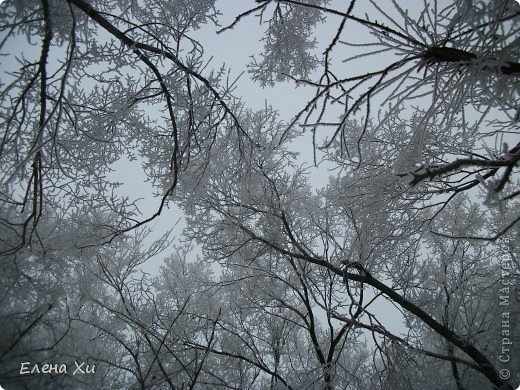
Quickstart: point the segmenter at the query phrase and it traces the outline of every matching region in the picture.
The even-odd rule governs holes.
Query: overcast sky
[[[242,97],[246,107],[255,110],[262,110],[267,103],[280,113],[280,119],[289,122],[314,93],[310,88],[296,88],[293,82],[279,83],[273,87],[262,88],[251,80],[246,68],[251,55],[262,52],[262,44],[259,40],[265,27],[260,26],[257,19],[250,16],[243,20],[232,29],[217,34],[218,27],[208,24],[192,35],[198,39],[204,48],[207,59],[214,57],[207,69],[217,69],[224,65],[230,70],[230,78],[234,79],[242,74],[237,84],[235,95]],[[130,162],[121,160],[117,165],[112,179],[121,182],[120,192],[134,200],[141,199],[138,203],[144,219],[156,212],[160,202],[160,197],[153,197],[154,190],[150,182],[146,182],[146,176],[139,165],[139,161]],[[172,203],[149,226],[153,228],[153,233],[150,237],[150,242],[161,237],[164,233],[173,227],[174,243],[181,244],[184,240],[181,232],[185,226],[182,212]],[[304,135],[292,143],[292,150],[299,152],[299,161],[310,167],[311,184],[317,189],[326,186],[330,173],[324,164],[314,168],[311,137]],[[370,310],[381,313],[386,320],[384,324],[388,330],[398,332],[404,329],[400,313],[382,296],[370,306]],[[248,1],[221,0],[216,3],[222,14],[219,21],[222,26],[228,26],[239,13],[248,8],[237,5],[250,6],[255,3]],[[315,35],[317,39],[317,54],[319,58],[324,49],[334,36],[340,20],[329,17],[326,23],[318,24]],[[151,259],[143,265],[143,271],[156,275],[164,257],[170,255],[174,250],[168,250]],[[191,254],[193,259],[202,252],[196,246]],[[373,296],[367,288],[366,295],[367,301]],[[339,62],[344,58],[334,58]]]

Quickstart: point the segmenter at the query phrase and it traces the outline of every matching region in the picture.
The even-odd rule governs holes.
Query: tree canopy
[[[0,385],[10,388],[165,388],[352,389],[481,388],[512,389],[520,384],[519,194],[520,122],[520,5],[513,1],[427,1],[411,5],[396,0],[341,3],[327,0],[260,0],[245,2],[222,23],[223,1],[8,0],[0,5],[0,182],[0,258],[3,274],[0,283]],[[251,52],[246,76],[234,80],[228,68],[212,61],[200,31],[223,43],[233,30],[247,33],[250,23],[260,24],[262,35],[250,34],[246,38],[262,44],[261,52]],[[297,88],[311,97],[293,114],[266,101],[265,109],[253,111],[235,89],[240,82],[254,82],[257,88]],[[154,213],[141,213],[138,200],[111,177],[116,164],[127,161],[140,168],[155,191],[146,201],[153,202]],[[173,204],[181,209],[187,223],[180,237],[154,235],[153,226]],[[147,260],[163,256],[161,269],[149,274]],[[313,147],[309,156],[297,152],[301,141]],[[312,178],[327,175],[327,184],[320,188]],[[89,372],[74,372],[82,362]]]

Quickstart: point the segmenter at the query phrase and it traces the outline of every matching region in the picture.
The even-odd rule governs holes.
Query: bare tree
[[[288,128],[299,125],[306,131],[311,131],[316,161],[320,150],[340,155],[342,167],[353,169],[371,165],[366,159],[375,142],[399,148],[400,152],[393,164],[392,174],[406,177],[411,186],[418,186],[434,193],[455,195],[479,186],[483,188],[490,203],[507,203],[518,195],[517,182],[512,176],[520,157],[518,139],[512,135],[517,133],[519,94],[517,79],[520,72],[518,60],[518,4],[508,1],[475,3],[468,1],[457,3],[437,1],[422,4],[409,10],[395,1],[383,6],[373,1],[360,5],[354,0],[345,9],[329,7],[326,1],[267,1],[259,1],[258,6],[238,16],[228,28],[232,28],[245,17],[260,16],[260,21],[267,26],[262,66],[251,65],[252,76],[265,83],[277,80],[294,80],[296,85],[314,89],[314,96],[295,117]],[[280,48],[299,42],[297,48],[290,51],[302,57],[314,48],[315,42],[310,39],[312,24],[295,18],[305,11],[314,24],[326,17],[328,23],[337,23],[338,29],[325,48],[321,61],[313,61],[315,72],[304,71],[288,62],[286,68],[266,65],[283,58]],[[400,114],[399,121],[410,125],[397,145],[393,145],[395,137],[387,138],[388,126],[395,135],[395,117]],[[297,31],[301,23],[306,25],[305,33],[300,34],[300,42],[290,34],[277,33],[282,25],[289,25]],[[489,239],[496,239],[518,222],[518,214]],[[353,41],[354,33],[362,39]]]
[[[202,1],[188,7],[178,4],[160,5],[152,1],[139,3],[139,9],[100,2],[93,4],[80,0],[63,3],[46,0],[22,4],[7,2],[2,7],[2,51],[13,50],[13,56],[5,68],[0,101],[3,133],[1,147],[2,171],[2,210],[9,209],[9,214],[3,213],[1,222],[18,238],[2,250],[12,253],[24,246],[38,242],[38,224],[48,209],[58,209],[67,215],[87,209],[97,209],[112,213],[116,218],[103,228],[107,230],[94,244],[104,241],[144,224],[159,215],[176,188],[180,174],[192,159],[206,159],[213,139],[221,124],[241,129],[231,107],[235,104],[228,85],[222,80],[223,72],[209,72],[203,77],[205,65],[202,46],[189,35],[201,25],[214,20],[215,12],[212,1]],[[113,193],[118,184],[106,180],[112,164],[122,158],[134,159],[139,156],[145,159],[145,169],[151,179],[165,187],[156,214],[141,218],[134,203]],[[37,51],[31,46],[34,41],[41,49]],[[158,159],[166,164],[156,164]]]
[[[520,377],[505,378],[497,361],[503,312],[497,303],[504,280],[517,289],[518,251],[519,77],[518,5],[514,1],[474,2],[433,1],[406,7],[396,1],[337,4],[324,0],[258,0],[227,26],[220,26],[218,6],[213,0],[162,3],[150,0],[132,2],[33,0],[23,3],[8,0],[0,8],[0,52],[5,55],[0,86],[0,259],[7,275],[2,281],[0,378],[20,386],[58,386],[202,388],[208,386],[235,388],[410,388],[431,383],[459,389],[490,385],[509,390]],[[223,68],[212,72],[202,44],[192,37],[197,28],[214,23],[222,37],[254,17],[265,27],[264,51],[252,54],[249,75],[264,88],[280,82],[312,90],[313,95],[287,124],[271,106],[253,113],[233,93],[234,84]],[[183,237],[199,245],[203,255],[196,260],[184,249],[167,258],[157,278],[141,272],[140,266],[170,244],[167,235],[145,249],[144,225],[158,217],[170,202],[176,202],[188,218]],[[158,193],[158,204],[153,215],[142,215],[132,197],[121,195],[108,175],[119,159],[137,160]],[[16,375],[22,356],[36,363],[65,356],[95,360],[101,369],[92,377]],[[384,301],[399,313],[403,332],[391,332],[377,304]],[[315,153],[303,165],[292,148],[300,135],[307,135]],[[507,325],[507,335],[513,342],[508,369],[518,372],[518,328]],[[316,191],[309,172],[331,167],[328,185]],[[518,322],[518,301],[509,300],[507,324]],[[337,26],[329,37],[317,39],[323,22]],[[504,253],[511,259],[506,276],[499,264]]]

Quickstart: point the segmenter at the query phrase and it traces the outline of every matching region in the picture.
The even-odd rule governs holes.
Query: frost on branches
[[[308,0],[256,0],[222,21],[223,3],[208,0],[163,2],[150,1],[43,0],[39,1],[6,1],[0,5],[0,131],[0,259],[4,275],[0,282],[0,383],[8,388],[192,388],[347,389],[483,388],[512,389],[520,384],[520,348],[518,283],[520,119],[520,7],[514,0],[409,3]],[[260,53],[249,53],[248,76],[260,88],[298,88],[312,96],[295,112],[287,114],[284,106],[252,111],[246,98],[235,95],[235,83],[227,69],[214,64],[204,48],[237,33],[263,45]],[[139,167],[155,190],[146,201],[155,203],[152,214],[142,214],[135,196],[111,178],[116,165],[126,160]],[[154,225],[173,204],[183,211],[186,224],[181,237],[154,234]],[[27,367],[66,367],[83,361],[97,369],[79,376],[65,370],[26,375]],[[310,155],[299,155],[295,149],[302,140],[313,146]],[[259,23],[263,36],[247,34],[250,23]],[[147,264],[162,255],[162,265],[151,272]],[[316,188],[315,175],[328,177],[327,186]]]

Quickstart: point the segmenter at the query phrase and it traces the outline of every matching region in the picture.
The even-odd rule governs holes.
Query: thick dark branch
[[[166,86],[158,69],[144,53],[147,52],[163,56],[169,59],[180,69],[190,76],[200,81],[208,89],[223,108],[226,114],[230,115],[239,131],[249,139],[248,135],[242,128],[238,119],[216,89],[211,85],[210,81],[192,69],[185,65],[175,56],[170,52],[163,49],[155,47],[151,45],[137,42],[116,27],[89,4],[83,0],[68,0],[73,4],[83,11],[93,20],[134,52],[138,57],[154,74],[159,82],[164,95],[167,101],[167,106],[172,123],[174,140],[174,155],[172,156],[173,166],[173,178],[172,183],[163,196],[158,209],[153,215],[127,228],[115,232],[111,237],[108,242],[110,242],[117,236],[150,222],[160,215],[166,204],[168,199],[173,193],[178,181],[178,164],[177,157],[178,152],[177,131],[174,115],[172,98]]]
[[[32,165],[32,176],[29,182],[26,195],[29,194],[31,182],[33,187],[32,200],[32,210],[30,214],[23,224],[23,226],[20,243],[13,249],[5,253],[14,253],[25,245],[26,241],[26,236],[30,221],[32,220],[32,232],[36,229],[39,219],[43,210],[43,181],[42,176],[43,172],[42,167],[42,139],[43,129],[46,123],[47,103],[47,63],[52,37],[52,27],[48,2],[46,0],[42,0],[42,4],[44,24],[44,34],[38,68],[37,72],[33,79],[34,81],[39,74],[40,76],[40,92],[39,103],[40,107],[38,126],[33,149],[36,150]],[[24,209],[26,202],[24,199]]]
[[[238,119],[217,90],[211,85],[210,81],[192,69],[185,65],[175,56],[170,52],[160,48],[147,44],[137,42],[128,36],[112,24],[90,5],[83,0],[68,0],[79,8],[106,30],[128,47],[132,49],[139,56],[144,55],[140,52],[136,52],[136,48],[142,50],[166,57],[170,60],[180,69],[204,84],[224,109],[227,114],[231,116],[236,126],[245,134]]]
[[[411,302],[407,300],[393,289],[387,286],[378,280],[372,277],[369,273],[365,271],[365,282],[383,293],[406,310],[418,317],[437,333],[447,340],[455,345],[463,351],[475,361],[480,367],[480,371],[496,386],[500,389],[513,390],[513,387],[502,379],[492,364],[478,349],[446,327],[441,324],[420,308]]]
[[[295,257],[326,268],[340,276],[356,281],[365,283],[388,296],[391,300],[399,305],[404,309],[419,318],[427,325],[438,334],[459,348],[474,360],[480,368],[480,371],[496,386],[500,389],[513,390],[513,387],[503,380],[499,375],[495,368],[485,355],[482,354],[479,350],[456,334],[451,330],[437,321],[433,317],[398,293],[393,289],[375,278],[359,264],[357,264],[359,273],[346,272],[331,263],[320,258],[299,253],[294,253],[262,237],[257,235],[249,229],[239,224],[241,229],[253,238],[286,255]]]
[[[431,62],[470,62],[478,57],[474,54],[463,50],[447,47],[434,47],[429,48],[423,52],[421,57],[424,61]]]
[[[434,46],[429,48],[422,53],[421,58],[426,63],[458,63],[462,65],[483,64],[482,70],[489,70],[508,75],[520,75],[520,64],[510,61],[499,61],[495,59],[477,56],[476,54],[464,50],[448,47],[438,47]],[[497,65],[489,65],[493,63]]]
[[[410,344],[404,339],[390,332],[382,326],[366,324],[356,320],[337,315],[333,313],[332,316],[337,319],[355,328],[365,329],[383,336],[404,346],[409,349],[425,355],[441,360],[458,363],[479,371],[480,371],[480,367],[473,362],[450,355],[450,356],[445,355],[419,348]]]
[[[428,167],[418,168],[425,171],[419,173],[415,172],[411,173],[413,180],[409,183],[414,186],[426,179],[431,180],[439,176],[451,173],[462,167],[469,166],[496,168],[505,167],[511,168],[515,166],[520,159],[520,146],[518,145],[511,150],[506,158],[492,160],[488,159],[476,159],[470,158],[458,159],[450,163],[442,165],[433,165]],[[408,174],[401,174],[398,176],[405,176]]]

